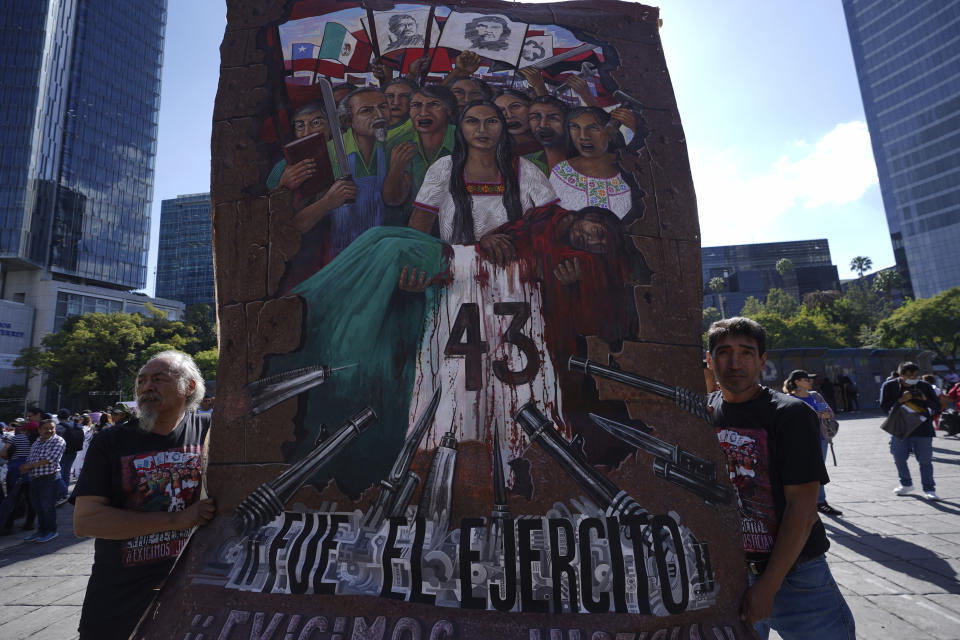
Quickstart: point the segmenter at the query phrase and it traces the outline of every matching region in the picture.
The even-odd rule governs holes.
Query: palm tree
[[[865,272],[869,271],[872,267],[872,261],[869,257],[863,256],[857,256],[852,259],[850,263],[850,270],[857,272],[859,277],[862,279]]]
[[[723,278],[718,276],[710,279],[708,285],[709,289],[718,295],[719,305],[722,319],[725,319],[725,307],[722,295],[720,294],[726,285],[726,280]]]
[[[890,268],[877,273],[873,283],[876,291],[884,295],[887,300],[892,300],[892,290],[902,287],[903,281],[899,271],[894,268]]]

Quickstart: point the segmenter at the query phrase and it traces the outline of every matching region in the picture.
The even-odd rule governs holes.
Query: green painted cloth
[[[404,265],[433,274],[445,273],[449,259],[443,250],[450,248],[431,236],[405,227],[376,227],[362,234],[331,262],[293,291],[305,301],[306,313],[303,347],[297,352],[271,358],[269,373],[274,374],[317,363],[336,367],[358,362],[358,366],[334,372],[326,383],[307,393],[302,422],[296,441],[283,449],[287,460],[294,463],[311,451],[324,423],[331,434],[353,414],[369,405],[375,411],[379,419],[312,479],[320,489],[333,477],[342,491],[354,498],[387,475],[405,440],[418,349],[429,309],[433,309],[440,287],[430,286],[424,294],[399,291],[397,284]]]

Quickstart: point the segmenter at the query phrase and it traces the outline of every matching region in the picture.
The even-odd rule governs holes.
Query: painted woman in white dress
[[[545,331],[540,287],[518,261],[517,249],[510,235],[496,232],[504,223],[520,220],[528,210],[556,202],[556,197],[546,177],[531,161],[513,156],[511,141],[503,115],[493,103],[477,100],[462,110],[452,155],[436,161],[427,171],[408,226],[428,234],[437,219],[442,241],[451,244],[448,271],[440,276],[403,268],[398,286],[405,291],[421,291],[434,284],[442,287],[435,309],[430,312],[417,355],[409,424],[413,424],[439,385],[445,398],[437,412],[433,429],[424,436],[420,447],[432,450],[448,432],[459,441],[469,440],[493,443],[493,430],[498,428],[504,461],[518,456],[527,442],[512,417],[524,403],[532,401],[559,414],[561,406],[553,364],[546,354]],[[479,341],[473,354],[458,355],[473,338]],[[518,330],[527,338],[514,338]],[[525,343],[520,349],[514,339]]]
[[[568,137],[568,149],[569,159],[558,163],[551,172],[550,181],[564,209],[577,210],[587,207],[600,207],[612,211],[626,225],[639,218],[643,211],[642,199],[643,193],[632,174],[622,169],[617,156],[619,137],[617,128],[621,122],[636,132],[636,118],[627,109],[617,109],[612,115],[597,107],[582,107],[571,110],[565,117],[565,127]],[[635,136],[636,143],[642,142]]]
[[[506,235],[490,233],[505,222],[517,220],[529,209],[556,202],[554,188],[532,162],[512,156],[510,139],[505,121],[499,109],[492,102],[476,101],[463,108],[457,128],[453,154],[436,161],[428,170],[416,199],[409,226],[428,233],[438,217],[441,239],[452,244],[466,244],[478,242],[483,252],[500,265],[511,261],[515,253]]]

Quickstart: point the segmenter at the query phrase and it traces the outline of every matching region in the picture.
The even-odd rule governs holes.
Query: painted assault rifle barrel
[[[367,513],[363,525],[377,529],[386,517],[402,516],[420,480],[418,476],[410,470],[413,459],[427,429],[432,425],[441,397],[441,387],[437,387],[428,405],[420,416],[407,437],[403,447],[398,455],[388,476],[380,482],[381,488],[377,500]]]
[[[655,437],[639,429],[590,413],[589,415],[592,421],[622,441],[654,456],[654,475],[692,492],[711,503],[728,504],[731,499],[730,490],[717,481],[717,472],[715,463],[684,450],[675,445]]]
[[[256,380],[246,386],[246,391],[251,400],[252,407],[251,411],[253,415],[257,415],[288,399],[322,384],[328,379],[333,372],[358,365],[352,364],[334,368],[324,365],[313,365],[296,369]]]
[[[678,407],[710,423],[706,407],[706,400],[704,396],[683,388],[671,386],[651,378],[637,374],[626,372],[618,368],[605,366],[585,358],[573,356],[568,361],[569,371],[582,372],[592,376],[607,379],[673,400]]]
[[[604,508],[607,516],[614,516],[622,518],[633,516],[645,516],[649,513],[628,494],[617,486],[603,474],[587,463],[581,456],[554,427],[552,422],[538,409],[533,400],[519,409],[514,418],[520,425],[531,442],[535,442],[545,450],[577,483],[598,505]]]
[[[315,449],[275,478],[263,484],[244,499],[237,507],[234,514],[234,524],[237,531],[242,535],[264,526],[283,511],[284,506],[303,485],[322,467],[334,457],[348,444],[354,440],[378,418],[371,408],[367,407],[355,414],[334,434],[319,445]]]

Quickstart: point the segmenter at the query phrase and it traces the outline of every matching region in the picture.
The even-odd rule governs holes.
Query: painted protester
[[[513,252],[503,238],[490,232],[506,222],[519,219],[527,209],[552,203],[556,197],[550,184],[532,162],[513,156],[506,121],[495,104],[479,100],[461,111],[453,155],[437,160],[427,172],[415,203],[409,226],[424,232],[430,232],[435,220],[439,220],[440,236],[445,242],[458,243],[479,242],[484,251],[494,256],[495,261],[502,264],[508,262]]]
[[[411,126],[388,143],[386,152],[388,169],[383,188],[383,200],[387,208],[388,223],[406,226],[413,210],[413,202],[422,185],[428,168],[439,159],[450,155],[454,149],[456,113],[457,109],[455,96],[446,88],[438,85],[429,85],[415,91],[409,100],[409,122]],[[439,231],[434,224],[434,235],[438,235]]]
[[[621,107],[609,114],[599,107],[581,107],[570,110],[566,115],[565,128],[568,138],[568,148],[569,160],[559,162],[552,170],[550,180],[564,208],[576,209],[588,206],[598,206],[613,211],[626,225],[642,216],[643,207],[642,200],[643,193],[631,172],[624,170],[616,127],[622,122],[633,131],[637,132],[637,119],[630,110]],[[630,147],[635,147],[642,142],[641,136],[635,135]]]

